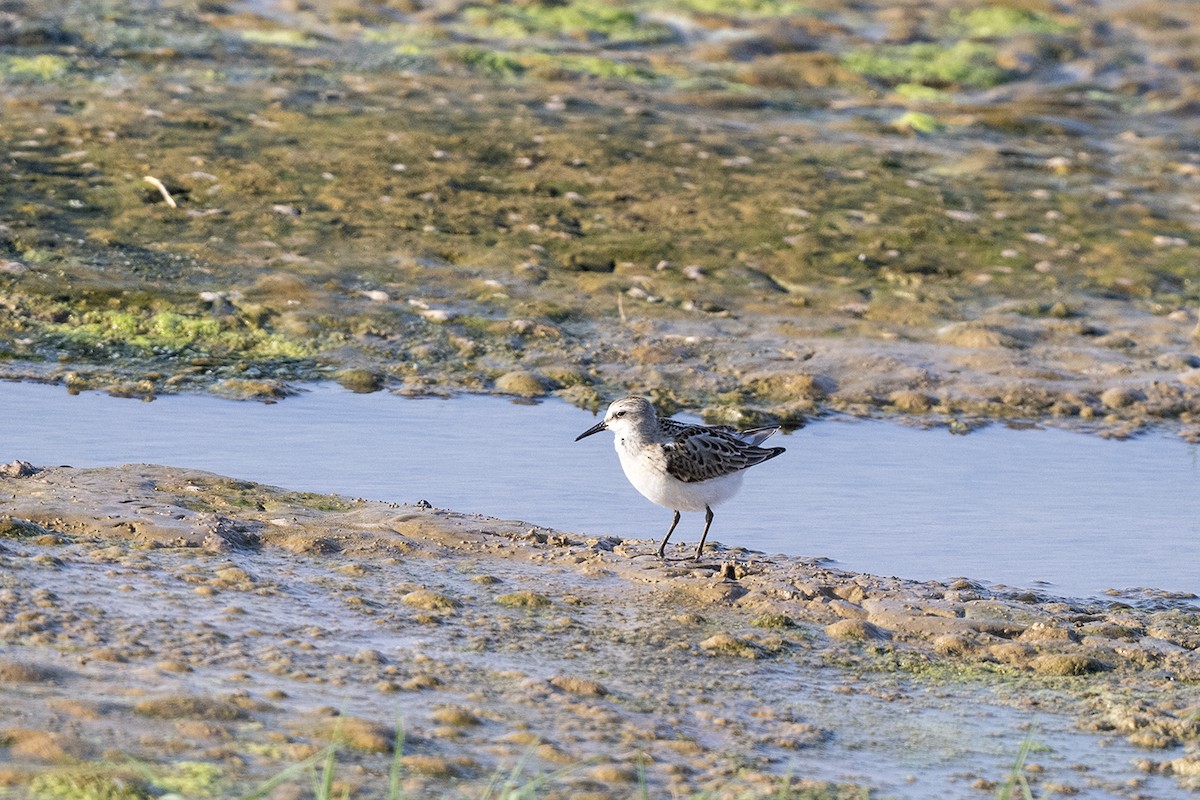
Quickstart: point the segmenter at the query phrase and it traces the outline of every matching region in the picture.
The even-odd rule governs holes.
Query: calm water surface
[[[831,420],[771,440],[789,452],[751,471],[739,496],[717,509],[711,539],[773,553],[829,557],[843,568],[920,580],[963,576],[1075,597],[1135,587],[1200,593],[1200,457],[1196,448],[1163,433],[1123,442],[1054,430],[1013,430],[998,425],[964,436],[910,429],[890,422]],[[62,387],[0,381],[0,459],[83,466],[156,463],[196,468],[296,489],[406,502],[423,499],[440,507],[519,520],[580,533],[657,539],[665,532],[672,514],[642,499],[624,480],[608,434],[573,442],[596,418],[557,400],[526,406],[495,397],[412,400],[385,393],[358,395],[324,384],[276,405],[236,402],[201,396],[163,397],[150,404],[92,392],[70,397]],[[686,514],[673,539],[694,545],[703,524],[702,514]]]

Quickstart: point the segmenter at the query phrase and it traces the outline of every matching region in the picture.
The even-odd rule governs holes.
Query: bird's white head
[[[648,431],[654,427],[657,421],[657,415],[653,406],[646,398],[635,396],[628,396],[613,402],[607,410],[603,420],[577,437],[576,441],[604,430],[611,430],[619,439],[635,431]]]

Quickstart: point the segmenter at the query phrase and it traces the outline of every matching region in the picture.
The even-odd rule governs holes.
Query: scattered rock
[[[912,390],[896,390],[889,395],[889,402],[900,412],[912,414],[923,414],[929,411],[934,404],[934,400],[923,392]]]
[[[1192,779],[1188,784],[1193,788],[1200,788],[1200,754],[1190,754],[1167,762],[1172,774],[1176,776]]]
[[[429,590],[421,589],[407,593],[401,598],[402,602],[415,608],[432,611],[443,611],[455,609],[461,606],[460,602],[448,596]]]
[[[1113,387],[1104,391],[1100,396],[1101,403],[1110,409],[1123,409],[1145,399],[1145,394],[1138,390],[1126,387]]]
[[[1079,676],[1103,671],[1109,669],[1107,665],[1095,658],[1084,654],[1075,653],[1045,654],[1036,657],[1029,663],[1033,670],[1041,674],[1061,676]]]
[[[0,744],[7,748],[10,755],[19,759],[31,759],[37,761],[56,763],[67,763],[91,756],[91,749],[81,740],[70,734],[25,728],[7,728],[0,730]]]
[[[1129,734],[1126,738],[1128,742],[1134,746],[1150,750],[1164,750],[1175,746],[1179,743],[1174,737],[1157,731],[1149,730],[1140,730]]]
[[[1002,642],[988,647],[986,652],[992,658],[1001,663],[1017,666],[1027,665],[1033,655],[1034,651],[1029,645],[1017,642]]]
[[[1079,638],[1077,633],[1072,629],[1065,626],[1041,622],[1037,622],[1025,629],[1017,639],[1023,642],[1077,642]]]
[[[986,324],[975,322],[963,322],[946,325],[937,331],[937,338],[943,343],[965,348],[1018,348],[1022,346],[1020,341],[1015,337],[1007,332]]]
[[[888,634],[870,622],[862,619],[844,619],[826,626],[825,631],[830,637],[836,639],[860,641],[877,640],[884,640],[889,638]]]
[[[15,478],[21,478],[31,476],[41,471],[26,461],[15,460],[10,463],[4,464],[0,464],[0,477]]]
[[[438,707],[431,714],[431,720],[436,723],[452,727],[462,727],[475,726],[481,724],[481,719],[475,712],[465,707],[454,705]]]
[[[549,682],[552,686],[570,694],[593,696],[604,696],[609,693],[608,689],[595,680],[560,675],[551,678]]]
[[[334,379],[344,388],[355,393],[372,393],[380,391],[384,385],[384,376],[378,372],[366,369],[347,369],[335,373]]]
[[[28,520],[5,515],[0,517],[0,538],[11,538],[15,539],[26,538],[55,538],[54,532],[39,524]]]
[[[401,688],[407,691],[417,691],[436,688],[442,685],[441,679],[434,675],[426,673],[420,673],[415,675],[401,685]]]
[[[955,656],[967,655],[976,649],[974,643],[968,638],[960,634],[947,633],[935,637],[932,643],[935,652],[942,655]]]
[[[504,374],[496,380],[495,385],[497,391],[525,398],[532,398],[541,397],[547,394],[549,389],[547,380],[537,374],[527,371],[519,370]]]
[[[46,683],[59,679],[62,674],[57,670],[28,662],[0,660],[0,683]]]
[[[217,570],[214,575],[213,582],[224,587],[234,587],[249,590],[254,588],[255,581],[253,577],[243,569],[234,566],[230,566]]]
[[[431,778],[451,778],[460,774],[453,762],[443,756],[421,754],[409,754],[400,758],[399,763],[405,770]]]
[[[699,646],[706,654],[733,656],[741,658],[756,659],[764,657],[767,653],[760,645],[743,637],[737,638],[726,632],[720,632],[700,642]]]
[[[225,721],[242,720],[248,717],[245,709],[227,700],[204,696],[177,695],[139,701],[133,708],[134,712],[142,716],[165,719],[196,718]]]
[[[522,608],[539,608],[549,606],[553,603],[549,598],[544,595],[530,591],[521,591],[512,593],[501,595],[496,598],[496,602],[503,606]]]
[[[212,393],[218,396],[236,400],[256,400],[272,402],[286,398],[297,393],[285,381],[274,379],[258,379],[228,378],[214,384],[211,389]]]
[[[335,716],[321,719],[315,727],[317,735],[327,739],[333,740],[350,749],[365,752],[386,753],[391,752],[395,739],[395,733],[390,727],[368,719],[352,716]]]
[[[372,648],[365,648],[358,651],[353,658],[353,662],[361,664],[371,664],[378,665],[387,663],[387,658],[379,650]]]

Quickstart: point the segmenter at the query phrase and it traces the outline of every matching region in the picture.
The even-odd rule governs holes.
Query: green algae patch
[[[973,38],[1000,38],[1023,34],[1060,34],[1068,31],[1070,26],[1056,20],[1050,16],[1031,9],[1008,5],[987,5],[967,10],[955,8],[950,11],[947,25],[948,32]]]
[[[1030,666],[1035,672],[1047,675],[1058,676],[1079,676],[1102,672],[1109,669],[1108,665],[1098,659],[1085,654],[1073,653],[1055,653],[1037,656],[1030,662]]]
[[[935,134],[944,131],[947,126],[934,116],[925,112],[909,111],[891,121],[891,125],[901,131],[923,134]]]
[[[37,774],[31,781],[28,788],[29,796],[35,800],[149,800],[153,795],[150,786],[130,769],[100,766],[68,768]]]
[[[711,656],[725,656],[755,660],[774,655],[782,649],[782,643],[776,642],[763,643],[750,636],[745,635],[736,637],[726,632],[719,632],[699,643],[699,647],[702,652]]]
[[[0,538],[22,539],[29,538],[55,537],[56,533],[45,527],[32,521],[3,515],[0,519]]]
[[[893,87],[893,91],[899,96],[912,103],[947,103],[953,100],[953,94],[921,83],[902,83]]]
[[[185,761],[163,766],[138,763],[126,765],[110,765],[99,763],[65,767],[35,775],[29,783],[29,796],[37,800],[146,800],[171,792],[190,798],[205,798],[222,796],[225,790],[221,770],[213,764]]]
[[[672,10],[683,9],[697,14],[710,15],[719,15],[733,19],[740,18],[761,18],[802,16],[812,13],[813,4],[794,0],[681,0],[669,3],[655,0],[654,6]]]
[[[997,49],[991,45],[964,40],[947,47],[939,44],[923,43],[878,46],[850,52],[844,56],[844,63],[850,69],[863,75],[880,79],[891,84],[919,84],[935,87],[992,88],[1010,79],[1010,73],[997,63]]]
[[[260,509],[265,508],[264,502],[269,499],[270,492],[260,485],[253,482],[215,476],[193,476],[180,486],[171,482],[155,487],[160,491],[176,494],[174,501],[186,508],[196,511],[215,511],[225,509]]]
[[[227,356],[234,353],[252,358],[275,359],[291,359],[309,357],[318,352],[311,343],[278,334],[235,319],[218,319],[169,311],[146,313],[119,311],[95,310],[85,312],[68,322],[47,324],[44,329],[66,348],[92,352],[108,350],[131,351],[135,354],[155,355],[167,351],[183,351],[204,356]]]
[[[27,80],[50,81],[66,75],[71,70],[71,62],[62,56],[46,53],[29,56],[0,56],[0,76]]]
[[[795,621],[787,615],[778,613],[767,613],[754,618],[749,623],[755,627],[773,629],[788,629],[797,627]]]
[[[585,77],[639,83],[656,80],[659,76],[648,66],[596,55],[531,51],[500,51],[471,46],[460,46],[446,51],[448,61],[460,63],[472,70],[498,78],[516,78],[525,77],[538,80],[566,80]]]
[[[580,77],[587,77],[635,83],[641,83],[655,80],[660,77],[654,70],[647,66],[595,55],[573,54],[540,54],[529,59],[530,69],[535,76],[547,80]]]
[[[640,19],[636,12],[616,6],[591,0],[576,0],[563,3],[470,6],[463,15],[463,20],[474,32],[501,39],[519,39],[535,36],[550,36],[584,40],[594,37],[609,43],[654,43],[674,40],[675,35],[668,26]]]
[[[183,484],[168,482],[157,485],[156,490],[174,495],[172,501],[190,510],[206,512],[223,511],[278,511],[297,507],[326,512],[345,512],[360,506],[361,501],[328,494],[298,491],[283,491],[254,482],[216,476],[193,475]]]
[[[420,609],[431,611],[451,611],[461,606],[459,601],[446,595],[429,590],[418,589],[401,596],[401,601],[407,605]]]
[[[451,50],[447,54],[449,58],[460,63],[469,68],[492,76],[504,78],[519,77],[526,72],[527,66],[518,56],[502,52],[498,52],[484,48],[469,46],[462,46]]]
[[[358,501],[351,500],[335,495],[324,494],[309,492],[286,492],[274,495],[273,499],[286,506],[292,504],[319,511],[332,512],[341,512],[348,511],[359,505]]]
[[[214,764],[190,761],[183,761],[172,764],[165,768],[152,769],[153,777],[151,781],[155,788],[176,793],[187,798],[202,798],[223,796],[225,792],[222,770]]]
[[[519,591],[498,596],[495,600],[500,605],[513,608],[537,609],[551,606],[552,602],[549,598],[542,594],[530,591]]]

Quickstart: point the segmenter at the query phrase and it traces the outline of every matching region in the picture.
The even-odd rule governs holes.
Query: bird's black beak
[[[603,421],[590,428],[575,439],[577,441],[589,436],[600,432],[606,429],[606,423]]]

